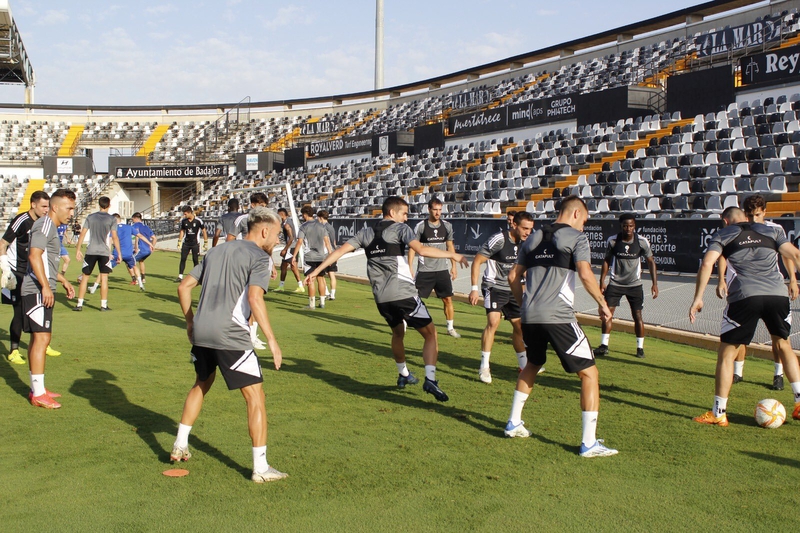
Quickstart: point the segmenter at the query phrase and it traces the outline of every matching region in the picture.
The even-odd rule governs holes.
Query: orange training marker
[[[188,475],[189,471],[185,469],[170,469],[165,471],[164,470],[163,475],[170,477],[183,477]]]

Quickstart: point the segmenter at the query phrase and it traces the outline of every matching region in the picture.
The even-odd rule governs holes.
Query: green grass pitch
[[[552,355],[522,415],[534,437],[512,440],[502,437],[517,374],[508,324],[502,324],[492,355],[493,384],[477,381],[484,310],[456,303],[456,326],[464,338],[447,337],[439,301],[427,300],[439,329],[440,355],[438,378],[452,400],[440,405],[418,385],[399,391],[389,348],[389,330],[377,312],[368,286],[340,282],[337,297],[325,310],[303,311],[304,295],[270,292],[266,302],[285,360],[277,373],[267,351],[262,353],[269,420],[268,461],[291,477],[261,486],[250,482],[251,454],[243,399],[220,379],[210,393],[189,441],[194,457],[185,465],[191,475],[176,479],[164,477],[185,394],[195,379],[176,293],[177,254],[158,252],[148,261],[147,293],[140,293],[119,267],[111,276],[110,313],[99,314],[99,294],[89,296],[82,313],[73,313],[59,286],[53,344],[64,355],[47,359],[47,388],[64,394],[58,412],[34,408],[27,403],[28,367],[0,363],[0,435],[4,494],[0,522],[3,532],[46,528],[63,531],[461,531],[777,531],[799,526],[800,424],[791,420],[777,430],[761,430],[752,420],[756,401],[775,396],[792,412],[791,391],[770,392],[772,363],[750,359],[745,367],[745,382],[734,386],[729,405],[730,428],[703,427],[690,420],[709,408],[713,397],[714,353],[651,339],[646,340],[647,359],[636,360],[633,336],[614,333],[609,357],[600,360],[601,402],[598,436],[621,453],[612,458],[582,459],[577,454],[581,433],[577,377],[565,373]],[[406,336],[410,369],[422,376],[421,337],[413,330]],[[0,333],[6,355],[10,306],[0,308]],[[594,345],[600,332],[586,328]]]

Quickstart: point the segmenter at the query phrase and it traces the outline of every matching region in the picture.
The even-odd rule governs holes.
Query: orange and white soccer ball
[[[778,401],[774,399],[764,399],[757,403],[754,415],[758,425],[765,428],[774,429],[780,427],[784,422],[786,418],[786,411],[783,405]]]

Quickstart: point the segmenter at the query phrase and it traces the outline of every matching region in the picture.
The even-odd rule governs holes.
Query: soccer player
[[[68,224],[60,224],[57,229],[59,237],[60,243],[60,256],[62,264],[60,268],[60,272],[65,276],[70,262],[70,257],[64,243],[64,241],[68,227]]]
[[[297,256],[302,249],[304,253],[304,272],[306,276],[313,270],[317,268],[327,255],[326,251],[332,248],[328,234],[323,225],[314,219],[314,211],[311,206],[307,205],[301,208],[301,212],[304,222],[299,229],[297,242],[292,255],[291,263],[296,264]],[[323,276],[317,277],[317,285],[320,295],[320,308],[325,308],[326,291],[323,271]],[[315,285],[309,284],[309,304],[307,309],[315,309]]]
[[[137,212],[132,215],[133,231],[136,238],[134,245],[137,281],[139,281],[140,288],[144,291],[144,287],[146,283],[146,275],[145,262],[155,248],[157,238],[151,228],[142,222],[142,217],[141,213]]]
[[[627,213],[619,217],[621,233],[608,239],[605,257],[602,265],[599,284],[612,314],[612,318],[602,323],[601,345],[594,350],[595,357],[607,355],[612,324],[613,315],[623,296],[627,298],[633,318],[637,344],[636,357],[645,358],[643,346],[645,329],[642,314],[644,298],[641,276],[641,263],[640,258],[644,257],[648,265],[652,281],[651,292],[653,299],[658,297],[657,269],[649,241],[636,233],[635,218],[633,214]],[[606,287],[605,280],[610,271],[610,280]]]
[[[764,220],[766,212],[766,202],[762,195],[751,195],[744,199],[742,206],[748,221],[760,223],[773,227],[785,235],[784,229],[780,225]],[[719,282],[717,290],[718,297],[723,298],[727,295],[728,278],[732,279],[735,275],[735,271],[727,266],[727,262],[723,256],[718,259],[718,268]],[[783,367],[777,347],[773,343],[772,347],[774,363],[773,390],[784,390],[784,383]],[[788,291],[790,300],[794,301],[798,295],[798,286],[796,276],[795,267],[790,258],[782,257],[783,262],[789,277]],[[743,344],[738,351],[734,364],[733,384],[737,383],[743,380],[743,369],[746,353],[746,349]]]
[[[228,208],[228,212],[220,217],[215,232],[212,243],[212,247],[216,247],[222,233],[226,233],[225,241],[235,240],[237,235],[236,222],[240,216],[239,209],[239,202],[236,198],[232,198],[227,201]]]
[[[204,398],[214,383],[218,367],[230,391],[239,388],[246,402],[249,432],[251,436],[254,468],[251,479],[258,483],[283,479],[288,476],[270,466],[267,461],[267,417],[262,373],[258,358],[253,349],[248,321],[251,315],[265,333],[276,370],[281,369],[282,353],[271,328],[264,299],[271,277],[271,253],[280,233],[280,219],[274,211],[258,206],[248,213],[248,233],[244,239],[228,242],[211,250],[200,265],[195,267],[178,288],[179,301],[186,320],[193,362],[196,370],[196,380],[186,399],[176,439],[170,457],[172,461],[188,460],[191,456],[188,446],[189,433],[201,410]],[[198,285],[202,287],[195,315],[192,310],[192,289]]]
[[[532,433],[525,428],[521,418],[523,407],[531,392],[539,369],[545,364],[548,343],[553,347],[565,371],[576,373],[581,381],[580,404],[582,415],[582,437],[580,451],[581,457],[599,457],[617,454],[617,450],[608,448],[595,436],[599,407],[599,375],[590,345],[575,317],[574,302],[576,273],[588,294],[598,303],[601,318],[610,319],[611,314],[591,268],[591,253],[588,239],[582,230],[588,217],[588,211],[583,201],[574,195],[563,199],[555,223],[537,231],[521,246],[516,264],[509,274],[509,283],[518,304],[522,306],[522,329],[527,351],[528,363],[519,376],[505,433],[509,437],[529,437]]]
[[[28,272],[22,283],[21,295],[23,312],[23,329],[32,335],[28,351],[31,380],[31,391],[28,398],[32,405],[52,409],[60,408],[61,404],[55,400],[61,395],[46,390],[44,378],[46,358],[46,351],[51,339],[56,285],[59,281],[66,291],[67,298],[72,299],[75,294],[73,287],[58,270],[59,262],[60,241],[58,237],[57,226],[66,223],[73,216],[76,197],[74,192],[60,188],[51,195],[48,213],[40,218],[31,227],[30,235]]]
[[[513,229],[514,223],[514,219],[518,211],[514,210],[508,210],[506,215],[507,217],[507,230],[509,230]]]
[[[248,214],[245,213],[238,216],[235,222],[235,230],[234,239],[242,239],[247,233],[247,226]],[[259,207],[268,207],[268,199],[265,193],[261,192],[255,192],[250,195],[250,208]],[[232,240],[231,238],[227,238],[227,240]]]
[[[479,371],[479,378],[481,382],[489,384],[492,380],[490,369],[490,358],[496,332],[500,324],[501,314],[512,324],[512,343],[517,357],[519,368],[523,369],[527,364],[526,348],[523,341],[520,317],[520,308],[512,293],[508,283],[508,274],[516,263],[519,246],[529,237],[533,227],[533,217],[527,212],[521,211],[516,213],[510,230],[502,230],[492,235],[482,246],[474,257],[471,269],[471,281],[472,285],[469,299],[470,305],[477,305],[482,291],[484,298],[484,306],[486,310],[487,324],[481,337],[481,361]],[[482,284],[479,292],[478,279],[481,274],[481,266],[486,263]]]
[[[200,249],[198,237],[202,230],[204,241],[204,250],[206,250],[208,245],[208,236],[204,224],[200,218],[195,216],[193,209],[189,205],[182,207],[182,212],[184,217],[181,221],[178,243],[180,252],[179,275],[175,281],[180,282],[183,278],[183,274],[189,253],[191,252],[194,267],[198,266]]]
[[[8,361],[14,364],[26,364],[19,350],[19,345],[23,328],[23,314],[21,296],[22,282],[28,271],[28,254],[30,230],[36,220],[47,215],[49,207],[49,195],[43,191],[35,191],[31,196],[29,210],[14,217],[7,228],[0,242],[0,269],[3,279],[9,281],[8,286],[4,285],[2,292],[2,303],[12,305],[13,315],[9,328],[10,342]],[[47,355],[58,356],[59,352],[47,345]]]
[[[282,260],[281,265],[280,282],[276,291],[283,291],[287,272],[290,266],[299,286],[293,291],[301,294],[305,292],[300,276],[297,265],[293,260],[294,254],[296,233],[293,221],[286,208],[279,208],[278,213],[282,220],[282,232],[284,239],[284,246],[280,254]]]
[[[454,329],[454,309],[452,300],[453,292],[452,281],[457,279],[458,268],[455,262],[439,259],[426,259],[419,257],[415,282],[420,298],[427,299],[433,290],[443,303],[447,331],[448,335],[458,339],[462,336]],[[443,202],[434,196],[428,203],[428,219],[418,223],[414,230],[417,238],[422,244],[455,253],[453,241],[454,237],[452,226],[449,222],[441,219]],[[412,248],[408,250],[408,261],[413,273],[414,261],[416,254]]]
[[[438,357],[438,342],[436,330],[425,305],[420,299],[408,266],[405,246],[412,247],[419,256],[452,259],[466,268],[468,262],[462,255],[422,245],[410,227],[406,225],[408,206],[406,201],[396,196],[389,196],[382,205],[383,220],[374,228],[365,227],[330,255],[306,277],[306,284],[311,285],[316,277],[342,256],[359,248],[364,248],[367,261],[367,272],[378,309],[392,331],[391,347],[399,374],[396,385],[400,388],[415,384],[419,381],[407,368],[404,344],[405,327],[404,322],[419,332],[424,340],[422,352],[425,368],[425,378],[423,390],[443,402],[449,399],[446,393],[439,387],[436,378],[436,365]]]
[[[108,274],[112,271],[111,258],[106,240],[107,236],[111,231],[113,245],[118,257],[121,257],[120,244],[116,228],[116,218],[108,212],[110,205],[110,198],[103,196],[97,200],[100,210],[87,216],[77,243],[76,259],[83,262],[82,275],[80,282],[77,304],[73,311],[82,311],[85,293],[86,293],[90,276],[97,264],[100,275],[101,304],[100,311],[110,311],[108,304]],[[81,248],[88,230],[90,234],[85,259]]]
[[[694,323],[697,313],[703,309],[703,294],[718,258],[723,255],[736,274],[727,287],[727,306],[723,314],[715,377],[715,395],[712,410],[694,418],[697,423],[727,426],[727,403],[733,379],[733,363],[740,346],[750,344],[759,320],[763,321],[769,331],[773,345],[777,347],[794,395],[795,407],[792,417],[800,420],[800,366],[788,340],[791,327],[791,315],[789,299],[782,275],[777,267],[778,254],[800,265],[800,251],[788,241],[781,230],[758,223],[748,223],[744,211],[738,208],[727,208],[721,215],[726,226],[713,234],[697,275],[695,297],[689,311],[690,322]]]
[[[328,222],[329,214],[327,210],[320,210],[317,214],[317,219],[324,227],[327,231],[331,246],[327,253],[332,253],[338,245],[336,233],[334,227]],[[327,294],[328,300],[335,300],[337,285],[336,272],[338,272],[338,267],[337,263],[334,263],[327,268],[325,274],[331,279],[330,290]]]

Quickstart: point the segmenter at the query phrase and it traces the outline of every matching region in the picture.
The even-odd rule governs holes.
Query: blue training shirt
[[[58,226],[57,227],[57,233],[60,241],[63,246],[63,240],[65,236],[67,229],[67,224],[62,224]]]
[[[142,235],[146,239],[151,240],[154,234],[151,228],[145,224],[141,222],[137,222],[132,226],[133,230],[133,235]],[[149,253],[152,251],[150,245],[143,241],[139,239],[139,249],[140,253]]]
[[[117,232],[120,244],[120,250],[123,258],[133,257],[133,245],[132,241],[133,235],[133,228],[127,224],[121,223],[117,225]]]

